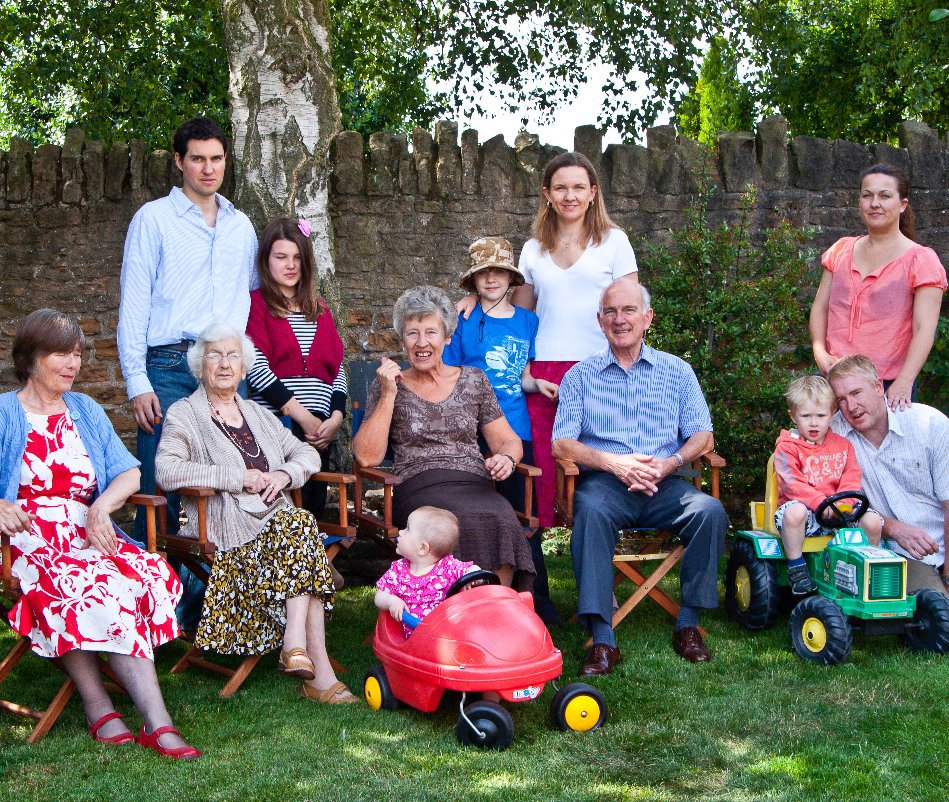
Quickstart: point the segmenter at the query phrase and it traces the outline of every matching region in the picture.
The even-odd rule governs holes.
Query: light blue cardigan
[[[118,475],[140,465],[121,441],[101,406],[89,396],[75,392],[66,392],[64,400],[92,462],[100,492],[106,488]],[[16,398],[16,391],[0,394],[0,482],[2,486],[4,500],[12,502],[16,499],[20,480],[20,467],[26,446],[28,423],[22,407]]]

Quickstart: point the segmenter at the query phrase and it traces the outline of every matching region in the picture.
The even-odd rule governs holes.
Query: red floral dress
[[[174,611],[181,594],[181,582],[165,560],[121,539],[115,555],[106,555],[93,548],[82,548],[88,509],[97,488],[93,465],[68,412],[49,416],[26,413],[30,428],[21,468],[18,503],[36,517],[30,530],[12,537],[13,575],[19,579],[23,595],[9,614],[13,629],[31,639],[33,651],[42,657],[58,657],[74,649],[116,653],[153,659],[153,648],[177,636],[177,624]]]

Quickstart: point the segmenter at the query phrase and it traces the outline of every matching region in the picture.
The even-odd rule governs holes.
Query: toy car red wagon
[[[506,702],[523,702],[539,698],[547,682],[557,679],[562,673],[562,654],[553,644],[549,632],[534,611],[531,596],[498,585],[495,574],[479,570],[463,577],[450,589],[447,599],[420,623],[409,638],[405,639],[402,625],[382,610],[378,616],[373,643],[374,651],[381,663],[367,673],[363,689],[366,700],[372,710],[395,710],[400,701],[423,712],[435,712],[446,689],[463,693],[455,731],[460,744],[505,750],[514,738],[514,722],[509,712],[497,702],[481,700],[466,704],[467,693],[495,692]],[[584,732],[598,728],[607,718],[605,697],[593,687],[574,682],[558,690],[551,703],[551,720],[560,729]],[[470,587],[486,580],[493,584]]]

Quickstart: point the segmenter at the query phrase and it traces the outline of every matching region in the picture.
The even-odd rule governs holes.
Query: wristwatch
[[[677,461],[678,462],[678,466],[681,467],[684,465],[684,460],[680,453],[677,452],[673,454],[673,456]]]

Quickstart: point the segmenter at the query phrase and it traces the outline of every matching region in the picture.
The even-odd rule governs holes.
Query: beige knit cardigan
[[[279,504],[267,507],[258,493],[244,493],[243,478],[246,469],[242,454],[212,420],[208,397],[202,385],[195,393],[172,404],[166,413],[155,461],[157,483],[164,491],[173,491],[183,487],[206,487],[221,491],[207,500],[208,539],[219,549],[230,550],[253,540],[276,511],[290,505],[284,493]],[[299,488],[321,465],[319,454],[312,446],[296,439],[277,417],[254,402],[237,397],[238,407],[268,461],[271,471],[281,470],[290,476],[289,488]],[[181,497],[189,521],[179,534],[197,539],[197,499],[190,497]]]

